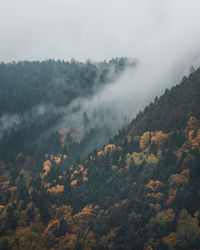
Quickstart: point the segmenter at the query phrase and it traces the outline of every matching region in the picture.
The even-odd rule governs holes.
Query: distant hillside
[[[69,62],[49,60],[40,62],[39,61],[31,62],[26,61],[15,63],[0,63],[0,116],[5,113],[23,113],[38,105],[45,104],[47,105],[64,106],[68,105],[73,99],[79,97],[90,96],[105,84],[111,82],[120,75],[126,67],[131,66],[131,67],[136,65],[136,61],[125,58],[116,58],[109,61],[99,62],[98,63],[89,61],[84,63],[73,60]]]
[[[80,106],[77,100],[90,98],[106,85],[117,79],[127,68],[136,66],[136,61],[126,58],[116,58],[109,61],[99,62],[94,62],[88,61],[84,63],[73,60],[69,62],[49,60],[41,62],[37,61],[33,62],[3,63],[0,64],[0,160],[13,160],[18,153],[29,154],[35,155],[36,151],[51,153],[59,153],[64,145],[68,147],[72,142],[76,143],[82,139],[90,141],[89,149],[81,153],[85,156],[93,150],[94,140],[88,138],[94,131],[98,131],[102,139],[99,143],[99,147],[103,145],[106,139],[114,135],[111,128],[104,129],[104,124],[107,120],[107,115],[111,120],[113,115],[109,110],[96,111],[89,120],[86,113],[80,113]],[[98,123],[95,121],[97,112],[101,116],[102,126],[97,127]],[[68,137],[59,135],[59,131],[69,131]],[[89,122],[97,125],[92,127],[92,131],[87,127]],[[69,105],[76,100],[77,104],[69,108]],[[74,131],[80,131],[81,129],[82,133],[74,134]],[[73,158],[79,157],[75,154]]]

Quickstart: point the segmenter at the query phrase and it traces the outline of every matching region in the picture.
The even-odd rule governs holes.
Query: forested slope
[[[147,106],[144,111],[139,113],[135,119],[133,119],[127,132],[129,134],[141,134],[148,130],[162,130],[166,132],[171,130],[182,129],[185,125],[191,115],[192,115],[200,119],[200,107],[199,103],[200,83],[200,68],[187,77],[183,77],[182,82],[174,87],[170,90],[166,89],[164,94],[158,99],[156,96],[154,102]]]
[[[60,154],[47,153],[39,158],[19,153],[14,161],[1,161],[0,174],[0,249],[7,249],[163,249],[199,249],[200,241],[200,120],[199,112],[200,82],[200,70],[197,70],[179,85],[169,90],[141,113],[108,144],[99,151],[95,151],[82,161],[78,161],[74,164],[69,164],[70,158],[70,152],[60,152]]]
[[[84,63],[73,60],[69,62],[49,60],[41,62],[37,61],[33,62],[3,63],[0,64],[0,159],[5,160],[11,160],[15,159],[18,153],[37,155],[36,151],[48,153],[57,153],[61,152],[63,146],[67,147],[73,142],[73,149],[77,147],[77,143],[83,139],[88,142],[88,150],[82,153],[84,156],[93,150],[94,140],[91,139],[94,132],[100,134],[103,139],[98,145],[101,146],[106,137],[114,136],[111,128],[104,129],[104,124],[98,127],[93,125],[92,130],[88,126],[88,118],[86,113],[81,114],[79,100],[90,98],[96,94],[104,87],[117,79],[128,68],[136,66],[136,61],[126,58],[116,58],[109,61],[99,62],[94,62],[88,61]],[[112,118],[112,113],[108,110],[94,110],[94,114],[90,119],[92,124],[98,124],[95,119],[99,118],[95,116],[97,112],[99,116],[104,117],[108,116]],[[77,154],[74,154],[73,159],[78,158]],[[105,123],[109,119],[104,119]],[[76,104],[72,105],[73,101]]]

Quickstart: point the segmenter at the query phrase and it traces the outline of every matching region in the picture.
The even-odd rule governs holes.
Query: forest
[[[200,243],[200,97],[200,68],[183,78],[180,84],[164,91],[163,95],[153,101],[130,122],[124,121],[124,126],[114,136],[107,124],[87,130],[89,119],[87,113],[82,114],[82,126],[62,127],[57,126],[65,113],[64,109],[77,97],[89,97],[99,90],[103,85],[108,84],[115,79],[128,67],[136,67],[137,63],[126,58],[116,58],[108,62],[96,63],[88,62],[84,64],[75,61],[67,62],[56,61],[36,62],[23,62],[0,65],[0,233],[0,249],[35,249],[39,250],[54,249],[62,250],[67,249],[109,249],[118,250],[131,249],[190,250],[199,249]],[[95,147],[93,143],[103,135],[108,139]],[[46,111],[46,106],[50,106],[50,111]]]

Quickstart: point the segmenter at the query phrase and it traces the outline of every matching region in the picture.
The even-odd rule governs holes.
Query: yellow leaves
[[[156,215],[153,219],[152,217],[149,224],[152,226],[154,226],[158,225],[162,227],[163,228],[164,228],[173,223],[175,218],[175,214],[173,210],[174,209],[168,208],[170,209],[166,209],[156,214]]]
[[[145,132],[140,138],[140,146],[141,150],[149,151],[151,146],[151,144],[156,144],[160,150],[163,143],[166,139],[168,136],[168,134],[166,134],[161,131],[157,131],[155,132]]]
[[[131,156],[131,157],[133,160],[136,166],[137,165],[141,165],[144,161],[146,158],[146,156],[142,153],[133,152]]]
[[[159,146],[160,148],[161,146],[168,136],[168,134],[166,134],[161,131],[157,131],[154,133],[152,133],[151,140],[151,144],[155,144]]]
[[[140,141],[140,146],[141,150],[144,150],[148,145],[150,141],[151,132],[150,134],[150,132],[146,132],[141,136]]]
[[[153,154],[151,154],[147,156],[146,161],[148,164],[155,164],[155,166],[158,162],[158,161],[157,157]]]
[[[182,174],[175,174],[170,176],[169,179],[169,183],[171,186],[176,185],[174,186],[179,185],[184,185],[189,183],[189,171],[190,173],[189,169],[185,169],[187,170],[184,170],[180,173]]]
[[[126,156],[126,157],[125,161],[126,165],[125,167],[127,171],[128,171],[131,165],[131,163],[132,163],[138,166],[145,162],[148,164],[155,164],[155,166],[158,162],[158,160],[154,154],[149,154],[141,152],[142,153],[133,152],[132,154],[128,153]]]
[[[64,185],[61,185],[57,184],[56,187],[53,187],[47,190],[47,192],[51,193],[52,194],[56,194],[60,193],[64,191]]]
[[[197,149],[200,153],[200,133],[199,124],[198,120],[194,117],[190,117],[189,121],[187,122],[187,126],[185,130],[185,132],[188,138],[190,146],[191,146],[192,150],[193,150]]]
[[[200,229],[198,226],[198,221],[189,214],[188,213],[186,209],[183,209],[180,214],[177,224],[177,230],[175,233],[171,233],[167,236],[162,238],[165,244],[171,249],[192,249],[196,247],[192,247],[190,246],[198,245],[200,237]]]
[[[75,215],[73,217],[75,224],[80,225],[78,226],[86,227],[91,219],[96,217],[97,212],[99,209],[99,207],[98,206],[94,206],[94,208],[92,204],[89,204],[85,206],[82,210],[83,211],[81,211]]]

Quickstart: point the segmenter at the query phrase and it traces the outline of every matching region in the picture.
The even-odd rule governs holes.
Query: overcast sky
[[[200,0],[89,0],[0,0],[0,61],[39,60],[44,60],[49,58],[70,60],[72,58],[83,61],[87,59],[98,60],[108,59],[118,56],[125,56],[136,57],[152,55],[157,47],[161,47],[173,50],[181,46],[181,48],[186,47],[200,45],[200,17],[199,13],[200,7]]]
[[[74,110],[73,107],[77,105],[81,107],[80,113],[92,114],[93,110],[103,110],[109,108],[118,117],[119,121],[114,123],[111,116],[107,117],[107,125],[113,128],[113,135],[122,127],[122,118],[127,116],[131,119],[157,96],[163,93],[165,89],[179,83],[183,76],[188,74],[191,65],[200,67],[200,0],[0,0],[0,61],[8,62],[26,60],[35,60],[58,59],[70,60],[74,58],[81,61],[89,59],[95,61],[108,60],[114,57],[125,56],[139,59],[136,69],[126,70],[124,74],[114,82],[107,85],[99,92],[90,98],[82,99],[75,99],[68,109]],[[64,118],[62,127],[69,127],[68,121],[74,120],[77,126],[80,117],[71,113]],[[12,124],[13,117],[6,119],[6,125],[9,119]]]

